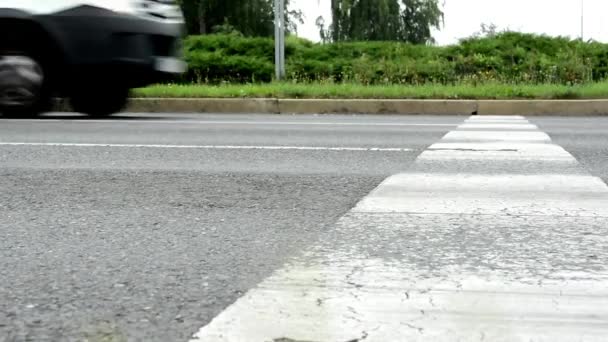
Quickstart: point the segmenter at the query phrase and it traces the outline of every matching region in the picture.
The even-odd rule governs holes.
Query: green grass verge
[[[490,84],[474,86],[470,85],[440,85],[434,84],[415,86],[393,85],[372,85],[320,83],[306,84],[278,83],[260,84],[193,85],[157,85],[135,90],[134,97],[184,98],[278,98],[347,99],[608,99],[608,82],[581,85],[571,86],[553,84],[531,85]]]

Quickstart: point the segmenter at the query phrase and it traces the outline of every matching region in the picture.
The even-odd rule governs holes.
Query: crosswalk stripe
[[[552,144],[542,144],[522,142],[440,142],[432,145],[426,150],[431,151],[439,150],[466,151],[478,152],[487,151],[495,151],[520,152],[528,154],[532,153],[550,157],[557,155],[562,156],[566,155],[570,156],[572,155],[560,146]]]
[[[522,142],[526,141],[537,142],[549,142],[551,139],[546,133],[535,131],[465,131],[455,130],[448,133],[443,140],[469,141],[491,141],[500,142],[509,141]]]
[[[408,173],[391,177],[364,199],[354,208],[352,212],[381,212],[447,214],[541,215],[600,216],[608,218],[608,187],[597,177],[581,175],[474,175],[452,174],[412,174]]]
[[[483,130],[491,129],[524,130],[535,130],[539,128],[535,125],[527,123],[469,123],[465,123],[457,127],[463,129],[485,129]]]
[[[496,153],[496,161],[515,151],[524,158],[540,158],[543,163],[555,163],[554,174],[535,174],[523,169],[513,174],[489,174],[482,169],[470,174],[421,172],[398,174],[390,177],[363,199],[311,248],[276,272],[229,307],[195,335],[192,341],[267,341],[274,342],[315,341],[602,341],[608,334],[608,272],[605,261],[608,257],[608,188],[602,180],[587,174],[558,174],[561,161],[573,157],[541,132],[483,131],[481,136],[460,129],[449,133],[425,153],[464,153],[473,161],[486,161],[484,153]],[[434,160],[423,153],[418,160],[426,164]],[[439,163],[450,163],[447,155]]]
[[[508,161],[512,160],[529,161],[559,161],[574,164],[578,163],[574,157],[560,146],[552,144],[524,143],[476,142],[470,143],[436,143],[431,146],[419,156],[418,160],[487,160]]]
[[[482,116],[472,116],[467,119],[467,121],[483,121],[494,120],[515,121],[522,121],[527,120],[524,116],[520,116],[512,115],[514,116],[502,115],[486,115]]]
[[[484,118],[480,119],[468,119],[464,121],[464,124],[471,124],[469,123],[478,124],[530,124],[529,120],[523,119],[499,119],[487,118]]]

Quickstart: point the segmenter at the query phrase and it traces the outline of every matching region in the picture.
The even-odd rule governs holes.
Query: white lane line
[[[352,126],[389,127],[393,126],[398,127],[456,127],[458,123],[408,123],[388,122],[384,123],[374,122],[367,123],[359,122],[324,122],[320,121],[314,122],[267,121],[230,121],[200,120],[151,120],[132,118],[116,120],[109,119],[107,120],[81,119],[45,119],[10,119],[2,120],[2,122],[22,122],[35,123],[56,122],[79,123],[110,123],[133,124],[190,124],[213,125],[250,125],[254,126],[259,125],[297,126]]]
[[[201,342],[264,341],[347,341],[363,340],[373,342],[396,341],[602,341],[608,334],[608,271],[602,261],[608,257],[608,186],[598,178],[588,175],[487,175],[482,168],[478,174],[431,174],[421,173],[399,174],[389,178],[362,200],[330,230],[330,234],[235,302],[195,335],[193,341]],[[527,156],[536,155],[543,159],[571,157],[542,132],[486,132],[473,136],[469,132],[455,131],[430,150],[438,153],[459,148],[486,153],[517,151]],[[467,142],[481,137],[483,142]]]
[[[314,151],[342,151],[365,152],[409,152],[414,150],[406,148],[361,147],[328,147],[306,146],[255,146],[221,145],[172,145],[150,144],[108,144],[86,143],[40,143],[18,142],[0,142],[0,146],[26,146],[59,147],[82,147],[86,148],[90,147],[105,148],[147,148],[170,149],[215,149],[220,150],[224,149],[229,150],[291,150]]]
[[[453,140],[462,142],[471,141],[480,141],[503,142],[507,141],[522,142],[550,142],[551,140],[549,136],[544,132],[530,131],[452,131],[444,136],[443,140]]]

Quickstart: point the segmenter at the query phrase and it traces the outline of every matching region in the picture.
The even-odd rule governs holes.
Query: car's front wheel
[[[4,116],[35,116],[42,112],[49,110],[51,106],[51,98],[49,89],[48,78],[45,72],[41,58],[33,54],[15,49],[0,48],[0,113]]]
[[[126,107],[129,95],[129,89],[121,87],[91,88],[84,87],[85,89],[76,92],[70,96],[70,100],[72,108],[74,111],[96,117],[102,117],[111,115],[119,112]]]

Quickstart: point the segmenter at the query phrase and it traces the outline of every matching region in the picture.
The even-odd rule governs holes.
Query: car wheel
[[[4,116],[16,117],[19,116],[34,116],[51,109],[51,100],[49,83],[40,57],[37,57],[24,51],[10,51],[0,49],[0,112]]]
[[[95,117],[102,117],[114,114],[124,109],[128,101],[129,93],[129,89],[119,88],[112,89],[108,88],[97,90],[92,89],[86,92],[78,92],[71,95],[70,100],[72,108],[75,111]]]

